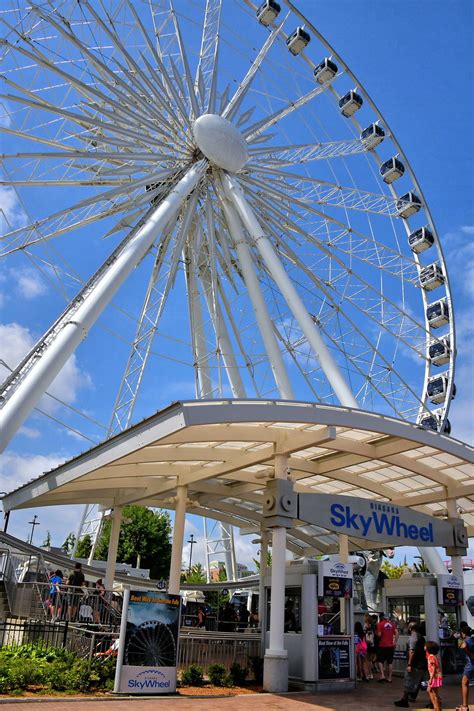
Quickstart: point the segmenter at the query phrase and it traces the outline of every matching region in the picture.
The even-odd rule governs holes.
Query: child
[[[427,641],[425,645],[426,656],[428,665],[429,679],[427,689],[434,711],[441,711],[441,700],[439,696],[439,689],[442,685],[442,675],[438,654],[440,647],[435,641]]]

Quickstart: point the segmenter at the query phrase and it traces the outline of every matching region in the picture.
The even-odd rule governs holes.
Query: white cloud
[[[48,471],[65,461],[66,456],[62,455],[31,455],[5,452],[2,456],[1,460],[0,479],[0,489],[7,492],[17,488],[30,480],[35,478]]]
[[[40,435],[41,434],[39,430],[38,429],[25,426],[22,426],[17,434],[22,435],[30,439],[37,439]]]
[[[47,289],[46,285],[38,272],[32,269],[22,269],[20,270],[11,270],[12,277],[14,277],[16,289],[23,298],[28,300],[33,299],[44,294]]]
[[[468,226],[463,226],[461,227],[461,231],[466,234],[474,235],[474,226],[472,225],[466,225]]]
[[[74,403],[77,399],[78,394],[81,389],[92,387],[92,381],[90,375],[78,367],[76,356],[73,354],[67,361],[58,375],[48,389],[49,393],[69,404]],[[10,368],[14,368],[34,345],[34,338],[29,330],[17,323],[0,324],[0,341],[2,345],[2,358]],[[52,412],[58,408],[59,404],[50,398],[44,397],[40,403],[40,407],[48,412]],[[4,366],[0,365],[0,376],[3,380],[8,372]]]
[[[5,102],[0,102],[0,126],[7,128],[10,127],[12,122],[10,114],[9,105]]]
[[[0,233],[4,233],[10,230],[22,227],[27,224],[27,217],[21,206],[16,192],[12,187],[4,186],[0,186]]]

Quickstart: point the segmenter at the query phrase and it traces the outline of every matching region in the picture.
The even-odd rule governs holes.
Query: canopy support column
[[[261,530],[260,564],[259,593],[259,601],[258,612],[259,624],[261,631],[261,653],[263,657],[265,653],[265,641],[266,625],[264,625],[265,609],[265,593],[264,580],[267,573],[267,560],[268,556],[269,534],[268,530]]]
[[[278,526],[272,529],[272,549],[270,631],[269,647],[266,651],[264,659],[264,679],[263,686],[266,691],[279,693],[288,691],[288,654],[284,646],[285,593],[286,555],[286,527]],[[275,479],[287,479],[288,461],[288,454],[276,454],[274,461]]]
[[[171,594],[179,594],[180,590],[182,557],[185,523],[187,496],[187,485],[179,485],[177,488],[173,533],[172,552],[170,566],[168,592]]]
[[[462,555],[455,555],[451,554],[451,566],[452,574],[457,576],[461,580],[462,586],[464,604],[460,608],[461,621],[467,621],[467,609],[465,601],[465,592],[464,579],[463,560]],[[459,514],[457,506],[457,499],[447,499],[447,507],[448,517],[451,519],[455,519],[459,518]],[[449,571],[445,571],[446,574]]]
[[[348,535],[344,534],[338,534],[339,552],[340,563],[349,563],[349,539]],[[340,622],[341,634],[351,634],[351,630],[347,630],[346,608],[345,601],[342,597],[340,600]]]
[[[122,506],[117,506],[113,508],[112,517],[112,523],[109,544],[104,585],[107,591],[112,590],[114,581],[116,564],[118,547],[122,516]]]

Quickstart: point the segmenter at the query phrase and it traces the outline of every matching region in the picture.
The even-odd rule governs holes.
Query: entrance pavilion
[[[106,576],[106,587],[112,587],[123,505],[133,503],[176,510],[168,592],[179,593],[185,513],[218,519],[262,536],[262,562],[266,560],[265,548],[268,543],[268,531],[262,530],[262,508],[267,480],[292,478],[295,491],[355,496],[411,507],[434,517],[462,518],[470,536],[474,536],[474,449],[453,439],[389,417],[345,408],[284,401],[227,400],[178,402],[8,494],[3,500],[4,511],[41,506],[94,503],[113,509],[112,527]],[[348,538],[302,521],[294,521],[291,528],[272,527],[272,598],[269,647],[265,663],[272,673],[266,675],[268,690],[282,691],[286,655],[283,642],[285,548],[300,556],[342,552],[383,546],[365,539]],[[453,572],[462,565],[460,560],[453,560]]]

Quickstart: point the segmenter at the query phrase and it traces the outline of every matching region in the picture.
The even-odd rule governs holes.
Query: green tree
[[[270,550],[267,550],[267,568],[270,568],[272,565],[272,554]],[[253,563],[254,561],[256,568],[256,570],[259,574],[261,565],[260,560],[256,559],[253,559]]]
[[[92,540],[90,534],[87,534],[81,538],[78,543],[76,551],[76,557],[81,558],[88,558],[92,547]]]
[[[183,573],[181,577],[182,582],[188,583],[201,584],[206,584],[207,580],[206,574],[201,563],[196,563],[198,564],[193,565],[190,571]]]
[[[63,543],[61,547],[68,555],[73,549],[75,544],[76,538],[75,534],[72,532],[70,532]]]
[[[49,530],[47,530],[45,539],[41,545],[41,547],[46,548],[51,546],[51,534]]]
[[[136,566],[138,561],[141,567],[150,569],[151,578],[167,578],[169,574],[169,568],[171,556],[171,527],[169,515],[165,512],[153,510],[143,506],[133,505],[128,505],[123,508],[123,513],[117,556],[117,561],[130,564]],[[106,519],[97,543],[95,558],[105,561],[107,557],[111,528],[111,519]]]
[[[388,578],[393,579],[397,579],[401,578],[403,574],[407,571],[407,567],[406,563],[400,565],[396,565],[385,559],[382,564],[380,569]]]

